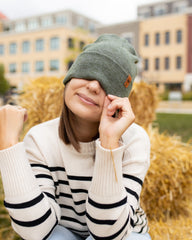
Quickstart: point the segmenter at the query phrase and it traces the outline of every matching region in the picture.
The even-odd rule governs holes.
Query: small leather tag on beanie
[[[128,76],[125,82],[124,83],[125,88],[128,88],[129,84],[131,83],[132,79],[131,75],[128,75]]]

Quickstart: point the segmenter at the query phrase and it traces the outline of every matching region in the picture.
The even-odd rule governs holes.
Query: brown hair
[[[63,107],[62,112],[60,117],[59,130],[59,137],[63,140],[65,144],[72,144],[77,151],[81,150],[80,149],[79,143],[75,134],[75,116],[70,110],[67,106],[65,102],[65,93],[64,91],[63,100]]]

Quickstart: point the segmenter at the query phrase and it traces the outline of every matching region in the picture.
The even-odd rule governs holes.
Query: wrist
[[[100,136],[100,142],[102,147],[106,149],[111,149],[111,150],[119,147],[119,140],[117,139],[111,138],[113,137]]]
[[[16,141],[12,140],[13,141],[5,142],[2,141],[0,145],[0,150],[4,150],[13,146],[17,144],[18,143],[17,139]]]

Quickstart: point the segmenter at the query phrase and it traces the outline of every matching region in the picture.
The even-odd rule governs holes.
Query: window
[[[166,71],[167,70],[170,68],[170,61],[169,57],[165,57],[164,67]]]
[[[91,22],[90,22],[88,26],[90,32],[95,32],[95,24]]]
[[[44,40],[42,39],[37,39],[36,42],[36,51],[39,52],[44,50]]]
[[[74,49],[74,40],[72,38],[68,38],[68,48],[72,49],[73,47]]]
[[[68,62],[68,71],[72,65],[74,61],[72,60]]]
[[[50,39],[50,48],[51,50],[55,50],[59,49],[59,38],[58,37],[54,37]]]
[[[16,63],[10,63],[9,66],[9,72],[11,73],[15,73],[16,71]]]
[[[23,62],[22,65],[22,72],[24,73],[28,73],[29,71],[29,62]]]
[[[84,45],[85,47],[85,42],[84,41],[80,41],[79,46],[80,50],[83,50]]]
[[[170,42],[170,32],[165,32],[165,44],[169,44]]]
[[[16,43],[11,43],[9,46],[9,50],[10,54],[16,54],[17,50],[17,46]]]
[[[159,58],[155,58],[155,70],[159,70],[160,68],[160,59]]]
[[[147,46],[149,45],[149,34],[145,34],[144,39],[144,45]]]
[[[0,44],[0,55],[4,55],[4,45],[2,44]]]
[[[178,13],[184,12],[187,8],[188,3],[186,2],[188,1],[183,0],[185,1],[175,1],[173,4],[173,9],[172,7],[173,11],[173,12]]]
[[[144,69],[145,71],[149,70],[149,60],[148,59],[144,59]]]
[[[163,4],[159,5],[158,5],[154,7],[154,15],[157,16],[161,16],[166,14],[167,12],[167,6]]]
[[[181,43],[182,41],[182,30],[178,30],[176,34],[176,41],[177,43]]]
[[[41,21],[41,25],[44,27],[47,27],[52,25],[53,23],[52,17],[50,16],[46,16],[48,17],[43,17]]]
[[[28,26],[29,31],[30,30],[37,29],[39,27],[39,23],[37,19],[31,19],[30,21],[29,19]]]
[[[66,24],[67,22],[67,17],[65,15],[61,14],[59,15],[57,15],[56,18],[56,23],[59,24]]]
[[[35,68],[36,72],[40,72],[44,71],[44,62],[42,61],[36,61],[35,66]]]
[[[160,35],[161,34],[157,33],[155,35],[155,45],[160,45]]]
[[[59,60],[50,60],[50,71],[55,71],[59,70]]]
[[[26,26],[24,22],[20,22],[18,23],[17,23],[15,27],[15,31],[20,32],[25,31],[26,30]]]
[[[22,52],[24,53],[28,53],[30,50],[30,42],[28,41],[23,41],[22,46]]]
[[[176,59],[176,69],[181,69],[182,67],[182,60],[181,56],[177,56]]]
[[[79,16],[77,24],[79,26],[77,27],[84,28],[85,22],[84,24],[84,20],[81,16],[80,18]]]
[[[151,11],[149,7],[144,7],[146,8],[143,7],[138,9],[138,14],[139,18],[147,18],[151,16]]]

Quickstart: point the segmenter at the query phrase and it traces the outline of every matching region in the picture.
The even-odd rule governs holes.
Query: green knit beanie
[[[121,97],[128,97],[132,87],[132,84],[136,76],[137,72],[137,68],[136,64],[139,60],[137,56],[136,52],[132,45],[125,39],[113,34],[103,34],[93,43],[88,45],[84,47],[83,51],[77,58],[69,70],[63,82],[65,84],[73,78],[76,78],[90,80],[95,80],[99,81],[106,94],[110,94]]]

